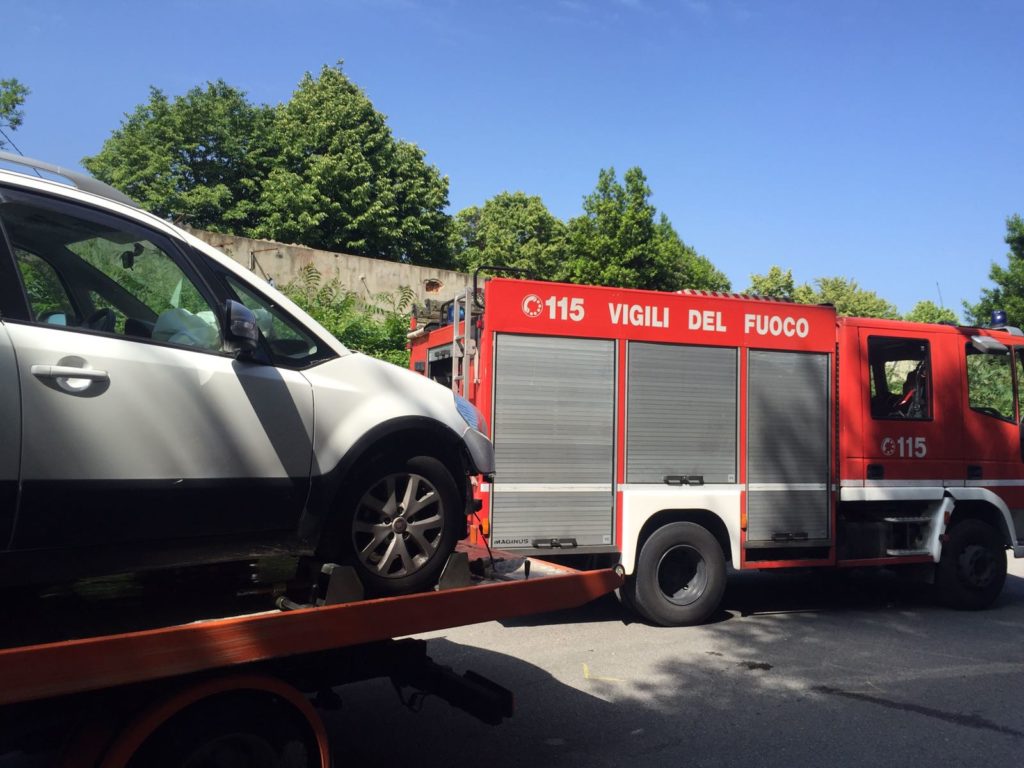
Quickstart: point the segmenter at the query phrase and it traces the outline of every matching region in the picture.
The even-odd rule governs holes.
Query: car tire
[[[336,529],[334,547],[342,563],[354,566],[368,596],[382,596],[424,591],[434,586],[465,525],[465,504],[452,473],[441,461],[428,455],[408,458],[390,457],[363,464],[352,473],[353,480],[343,494],[339,508],[341,525]]]
[[[1006,550],[1001,534],[990,525],[978,519],[966,519],[954,525],[948,532],[948,537],[943,546],[940,561],[937,566],[935,584],[940,600],[948,606],[961,610],[981,610],[989,607],[999,595],[1005,582],[1007,570]]]
[[[695,523],[677,522],[662,526],[649,537],[642,547],[627,599],[644,618],[653,623],[663,626],[681,626],[699,624],[707,620],[719,606],[726,585],[726,572],[724,552],[717,539],[705,528]]]

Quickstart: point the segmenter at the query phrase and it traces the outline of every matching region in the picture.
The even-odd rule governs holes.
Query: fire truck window
[[[966,346],[966,366],[968,395],[970,408],[979,413],[1011,422],[1015,422],[1014,401],[1014,394],[1011,357],[1007,351],[986,354],[978,351],[969,342]]]
[[[1024,409],[1022,409],[1020,401],[1020,390],[1024,385],[1024,348],[1017,347],[1014,354],[1016,365],[1016,378],[1018,389],[1018,420],[1024,422]]]
[[[908,419],[923,420],[931,418],[931,389],[928,341],[917,339],[870,337],[868,343],[869,385],[872,417],[876,419]]]
[[[428,350],[427,373],[427,377],[447,387],[451,388],[453,379],[453,368],[451,352],[451,345],[449,344],[442,347],[438,347]]]

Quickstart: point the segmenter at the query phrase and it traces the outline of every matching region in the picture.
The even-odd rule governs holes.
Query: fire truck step
[[[927,555],[931,554],[929,549],[891,549],[886,549],[886,554],[889,556],[914,556]]]
[[[885,522],[900,524],[910,524],[927,523],[931,521],[930,516],[908,516],[898,517],[894,516],[892,517],[887,517],[883,518]]]

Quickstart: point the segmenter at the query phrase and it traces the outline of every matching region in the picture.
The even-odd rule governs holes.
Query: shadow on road
[[[740,617],[781,613],[808,612],[836,614],[852,611],[861,612],[939,608],[931,585],[913,575],[873,569],[856,571],[751,572],[731,573],[720,611],[706,624],[714,624]],[[615,595],[607,595],[582,607],[503,621],[503,626],[518,627],[617,621],[627,624],[643,621],[620,603]],[[996,605],[1024,599],[1024,579],[1008,574],[1006,586]]]
[[[663,629],[631,621],[612,596],[580,608],[517,621],[454,630],[427,643],[434,658],[459,670],[472,669],[515,691],[518,714],[498,727],[487,726],[435,699],[426,699],[417,714],[402,706],[385,680],[340,689],[347,706],[326,719],[344,765],[389,766],[414,761],[419,768],[478,765],[493,768],[539,766],[725,766],[910,765],[977,766],[981,754],[985,764],[1016,764],[1024,743],[1024,718],[1018,705],[1024,670],[1019,648],[1024,632],[1024,578],[1009,576],[1003,597],[991,610],[978,613],[953,612],[935,604],[926,585],[907,583],[888,574],[852,574],[833,582],[799,574],[740,574],[730,582],[720,623],[696,627]]]

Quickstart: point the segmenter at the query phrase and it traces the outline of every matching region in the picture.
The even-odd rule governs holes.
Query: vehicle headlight
[[[472,428],[486,435],[487,433],[487,425],[480,410],[467,399],[457,394],[453,393],[456,408],[466,423]]]

